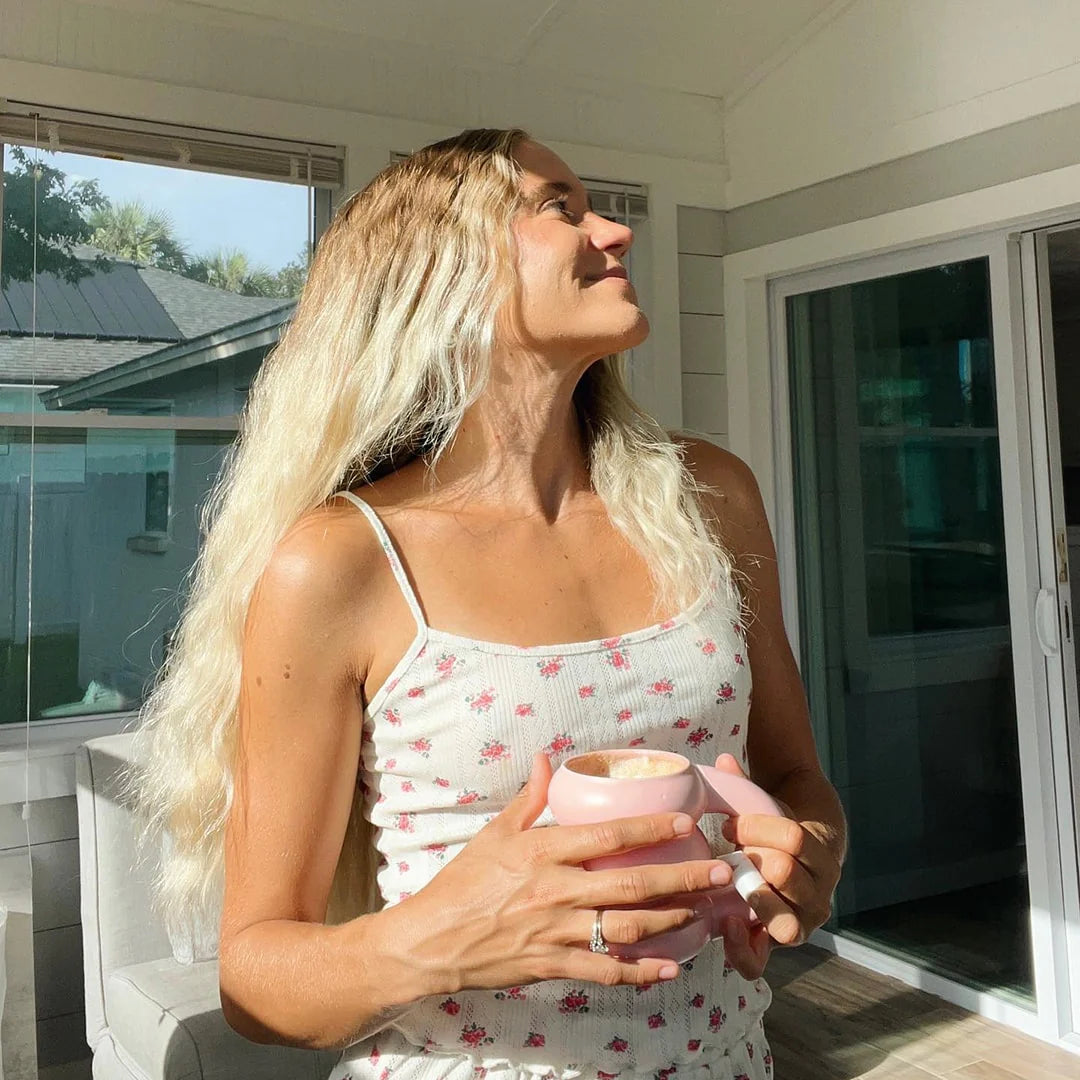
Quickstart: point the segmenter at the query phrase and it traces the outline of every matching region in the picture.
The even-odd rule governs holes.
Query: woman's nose
[[[629,225],[595,215],[594,220],[594,226],[591,236],[592,242],[599,250],[611,252],[620,258],[630,249],[635,235]]]

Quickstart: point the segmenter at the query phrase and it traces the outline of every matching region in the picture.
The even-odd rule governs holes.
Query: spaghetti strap
[[[416,621],[418,630],[422,632],[427,630],[426,622],[416,594],[409,580],[399,555],[384,525],[372,507],[349,490],[340,490],[333,497],[344,497],[354,504],[367,518],[377,536],[386,555],[394,575]]]

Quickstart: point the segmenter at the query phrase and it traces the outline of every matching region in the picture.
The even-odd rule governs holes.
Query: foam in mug
[[[646,755],[630,757],[614,757],[601,752],[583,756],[571,765],[574,770],[588,775],[618,779],[624,779],[669,775],[683,770],[686,766],[678,761]]]

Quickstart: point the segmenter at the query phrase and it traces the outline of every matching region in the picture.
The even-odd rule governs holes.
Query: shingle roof
[[[110,256],[111,270],[97,270],[73,284],[45,271],[37,275],[36,338],[31,346],[30,331],[35,327],[32,283],[11,281],[0,295],[0,382],[45,382],[62,384],[77,380],[175,343],[187,341],[292,303],[278,298],[241,296],[161,269],[139,266],[130,260]],[[88,262],[101,252],[86,245],[76,245],[72,253]]]
[[[132,341],[117,341],[71,338],[39,337],[35,338],[0,336],[0,382],[22,383],[63,384],[85,377],[160,348],[160,344]]]
[[[139,275],[163,306],[186,340],[282,306],[290,302],[279,298],[245,296],[219,289],[165,270],[147,267],[138,270]]]

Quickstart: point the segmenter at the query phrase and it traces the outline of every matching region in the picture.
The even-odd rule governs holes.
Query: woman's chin
[[[590,363],[608,356],[626,353],[640,345],[645,341],[648,336],[647,332],[634,335],[625,335],[618,338],[612,338],[603,343],[599,344],[590,356]]]
[[[609,351],[614,352],[626,351],[641,345],[647,338],[651,329],[648,319],[644,312],[635,307],[634,309],[635,315],[619,337],[619,342]]]

